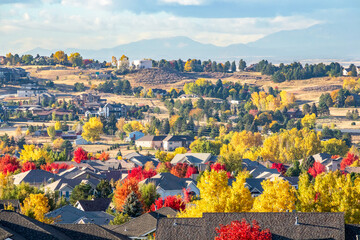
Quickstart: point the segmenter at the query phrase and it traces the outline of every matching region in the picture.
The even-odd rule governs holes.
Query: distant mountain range
[[[217,46],[210,44],[204,44],[183,36],[175,37],[143,40],[121,45],[111,48],[107,48],[95,50],[83,49],[65,49],[65,53],[78,52],[85,58],[96,59],[101,61],[110,60],[112,56],[120,57],[123,53],[132,60],[138,59],[149,58],[158,60],[163,59],[171,60],[180,58],[184,60],[189,58],[193,58],[205,60],[210,59],[218,61],[237,60],[242,58],[249,62],[254,62],[263,59],[268,59],[275,63],[298,61],[302,60],[325,61],[333,60],[340,61],[356,61],[360,60],[360,49],[358,43],[360,36],[360,31],[353,31],[350,36],[349,31],[346,26],[325,24],[319,24],[306,29],[286,31],[281,31],[267,36],[254,42],[246,44],[234,44],[224,47]],[[36,48],[25,53],[34,55],[38,54],[48,56],[57,51],[39,48]]]

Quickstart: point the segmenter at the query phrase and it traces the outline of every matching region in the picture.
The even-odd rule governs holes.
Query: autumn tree
[[[57,51],[56,53],[55,51],[54,58],[55,59],[57,63],[62,64],[64,64],[65,63],[67,59],[66,58],[66,53],[65,55],[64,51]]]
[[[326,141],[322,141],[321,143],[322,151],[323,152],[333,155],[338,155],[343,156],[347,153],[349,149],[345,141],[339,139],[333,138]]]
[[[141,196],[138,185],[138,181],[137,180],[132,178],[133,179],[127,179],[122,182],[118,182],[118,183],[114,192],[114,197],[113,199],[115,206],[118,211],[122,211],[123,209],[124,204],[129,194],[132,192],[136,193],[138,197],[138,199],[141,199]]]
[[[350,166],[355,163],[355,162],[359,160],[359,157],[358,156],[354,154],[349,152],[345,158],[343,158],[342,162],[341,160],[340,166],[341,170],[345,170],[346,167]]]
[[[312,167],[309,168],[308,172],[311,176],[315,178],[318,175],[326,171],[326,169],[324,165],[319,162],[315,161]]]
[[[89,121],[84,124],[83,129],[82,137],[86,140],[92,142],[94,142],[100,139],[100,134],[104,133],[103,132],[103,125],[100,119],[101,118],[93,117],[89,119]]]
[[[191,206],[188,207],[185,211],[181,211],[178,215],[178,217],[201,217],[203,212],[246,212],[251,210],[253,201],[250,191],[245,185],[245,180],[249,175],[245,172],[240,172],[236,178],[236,180],[231,187],[228,184],[228,177],[225,171],[221,171],[217,172],[213,170],[211,172],[205,171],[201,177],[197,185],[200,191],[200,200],[193,201]]]
[[[216,228],[216,231],[219,235],[215,237],[215,240],[248,240],[252,239],[261,240],[271,240],[272,238],[271,234],[269,230],[270,229],[261,230],[259,225],[258,224],[254,219],[251,226],[251,224],[247,223],[245,219],[242,219],[242,221],[232,221],[230,224],[226,225],[220,225],[220,228]]]
[[[88,153],[82,148],[81,147],[77,148],[74,152],[74,158],[73,160],[77,163],[81,163],[82,160],[87,160],[88,158]]]
[[[58,131],[62,129],[62,123],[60,121],[56,121],[55,123],[55,127],[54,125],[56,131]]]
[[[75,53],[71,53],[69,57],[68,58],[69,62],[73,64],[71,65],[74,67],[82,66],[83,62],[83,60],[82,56],[78,53],[77,52]]]
[[[264,180],[261,184],[263,188],[263,192],[260,196],[256,197],[254,203],[252,211],[257,212],[282,212],[291,211],[295,209],[296,196],[295,195],[296,192],[294,187],[292,187],[288,181],[277,178],[273,180],[269,180],[271,179]]]
[[[11,173],[13,173],[19,169],[20,169],[20,164],[17,158],[11,156],[7,154],[5,156],[1,157],[0,158],[0,172],[4,174],[6,176]]]
[[[36,168],[36,167],[35,163],[31,162],[26,162],[22,164],[22,168],[21,171],[24,172],[32,170],[35,170]]]
[[[181,197],[179,196],[168,196],[164,198],[159,198],[151,205],[150,210],[151,211],[155,211],[163,207],[169,207],[177,211],[184,211],[185,209],[185,203]]]
[[[134,179],[139,182],[145,179],[150,178],[156,175],[158,173],[153,169],[144,170],[140,165],[139,167],[134,168],[129,171],[128,170],[128,174],[127,178],[130,179]]]
[[[35,145],[24,145],[23,148],[24,148],[20,153],[20,159],[22,163],[29,162],[27,161],[35,162],[39,165],[46,163],[51,163],[52,161],[51,156],[50,158],[49,152],[47,152],[45,148],[36,148]]]
[[[45,214],[49,212],[50,209],[49,204],[49,200],[44,194],[40,193],[38,194],[31,194],[26,198],[21,206],[21,210],[22,214],[35,219],[41,222],[50,223],[52,222],[52,220],[45,217]]]

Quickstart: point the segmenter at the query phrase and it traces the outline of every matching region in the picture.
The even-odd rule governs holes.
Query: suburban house
[[[359,233],[359,225],[347,225],[344,221],[344,213],[334,213],[326,212],[320,213],[316,212],[312,213],[298,212],[265,212],[263,213],[246,212],[242,213],[203,213],[202,218],[163,218],[159,219],[156,232],[156,239],[161,240],[170,240],[190,239],[194,240],[213,239],[217,236],[216,230],[221,224],[226,225],[236,220],[240,221],[244,218],[249,224],[256,219],[261,229],[269,229],[272,235],[272,240],[297,239],[309,240],[312,239],[331,239],[335,240],[356,239]]]
[[[150,182],[155,184],[157,191],[161,198],[163,198],[167,196],[172,196],[179,195],[183,196],[183,189],[188,189],[195,195],[199,195],[200,193],[199,189],[197,188],[196,183],[195,181],[189,178],[180,178],[170,173],[158,173],[158,174],[150,178],[144,180],[139,183],[142,184],[146,184],[150,183]]]
[[[246,169],[251,174],[253,178],[264,178],[269,179],[280,176],[280,173],[276,170],[278,169],[271,169],[264,166],[260,163],[255,161],[252,161],[248,159],[243,159],[242,161],[243,169]]]
[[[0,68],[0,81],[13,82],[21,80],[25,80],[29,79],[30,75],[29,73],[24,70],[26,69],[20,68]]]
[[[110,221],[114,219],[114,216],[107,213],[103,211],[83,211],[77,208],[70,205],[67,205],[46,214],[45,213],[45,217],[52,218],[56,218],[58,221],[55,222],[55,224],[88,224],[107,225],[111,222]]]
[[[198,95],[194,94],[183,94],[181,95],[177,98],[183,99],[194,98],[198,98]]]
[[[110,198],[96,198],[92,200],[80,200],[76,202],[74,206],[79,209],[86,212],[103,211],[105,212],[109,207],[111,203],[112,199]]]
[[[250,190],[252,197],[256,197],[263,193],[263,186],[262,188],[261,182],[265,180],[265,178],[247,178],[246,181],[245,186]],[[234,178],[228,180],[228,185],[231,186],[232,186],[233,182],[234,182],[237,180]]]
[[[159,160],[155,158],[154,157],[141,155],[139,154],[140,155],[130,156],[132,157],[128,158],[128,162],[130,162],[134,163],[135,167],[144,167],[147,162],[152,162],[155,167],[159,164]]]
[[[134,60],[132,64],[135,68],[136,69],[145,69],[152,68],[152,60]]]
[[[135,141],[135,145],[138,147],[148,148],[161,149],[163,148],[163,140],[167,137],[164,135],[157,136],[149,135],[145,135],[145,136]]]
[[[198,167],[199,171],[204,171],[208,165],[209,164],[214,163],[217,161],[217,157],[212,155],[211,153],[187,153],[183,154],[178,154],[171,160],[171,164],[175,165],[178,163],[186,163],[190,165],[194,165],[194,166]]]
[[[139,131],[135,131],[130,133],[129,134],[125,139],[126,142],[129,142],[137,140],[145,136],[146,135],[142,132]]]
[[[33,85],[24,85],[18,90],[17,91],[17,96],[20,97],[34,97],[39,95],[43,93],[45,93],[48,91],[44,88],[39,86]]]
[[[145,135],[135,141],[135,145],[138,147],[152,148],[155,149],[162,149],[168,151],[172,151],[179,147],[183,147],[188,148],[191,143],[193,142],[193,138],[192,138],[188,136],[177,135],[179,136],[173,135],[169,135],[167,136],[163,135],[157,136],[149,135]]]
[[[109,225],[105,227],[110,230],[120,234],[125,235],[132,239],[147,239],[147,236],[153,234],[156,230],[159,219],[163,218],[167,218],[168,216],[175,217],[178,212],[169,207],[163,207],[154,212],[146,213],[138,217],[134,218],[127,222],[123,224],[119,225]]]
[[[301,110],[297,109],[289,109],[286,113],[287,116],[292,119],[293,118],[302,118],[303,116],[303,114]]]
[[[61,178],[56,174],[45,171],[40,169],[35,169],[37,170],[32,170],[13,175],[14,185],[18,185],[24,182],[24,183],[28,183],[32,186],[39,187],[42,185],[47,185],[45,184],[50,183],[59,179]]]
[[[103,106],[98,107],[98,111],[94,111],[88,110],[85,112],[85,117],[103,116],[103,117],[107,118],[111,115],[115,115],[116,118],[126,117],[127,115],[127,109],[126,105],[122,104],[110,104],[108,103]]]
[[[318,162],[325,166],[326,170],[329,171],[333,171],[340,170],[340,164],[343,158],[340,157],[336,158],[332,158],[332,155],[327,153],[317,153],[319,154],[312,155],[312,156],[316,162]],[[299,160],[300,165],[302,164],[303,160],[302,158],[301,160]]]
[[[172,151],[179,147],[183,147],[188,148],[193,141],[193,138],[189,137],[190,136],[174,135],[168,135],[163,141],[163,149],[167,151]]]

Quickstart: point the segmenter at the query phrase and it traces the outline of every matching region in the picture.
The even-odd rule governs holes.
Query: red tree
[[[165,170],[166,172],[170,172],[173,166],[172,165],[170,162],[161,162],[157,165],[156,169],[156,173],[157,171],[158,173],[163,171]]]
[[[133,168],[132,170],[128,171],[128,175],[127,178],[130,179],[134,179],[138,181],[138,182],[148,178],[150,178],[156,175],[157,174],[155,170],[151,169],[147,170],[142,169],[142,167],[138,166],[140,167]]]
[[[318,175],[326,171],[326,169],[324,165],[319,162],[315,161],[312,167],[309,168],[308,173],[311,174],[314,178]]]
[[[118,182],[118,183],[114,192],[114,198],[113,198],[116,208],[118,211],[122,211],[123,209],[124,204],[128,196],[131,192],[133,192],[137,195],[138,199],[141,199],[141,195],[139,191],[138,182],[137,180],[133,178],[128,178],[130,179],[127,179],[122,182]]]
[[[227,172],[226,167],[224,164],[216,163],[210,165],[211,170],[213,170],[217,172],[222,171],[226,171],[227,175],[228,178],[232,178],[231,173],[229,172]]]
[[[185,177],[188,178],[192,176],[193,174],[197,174],[198,172],[198,171],[197,167],[196,167],[192,165],[190,165],[187,170]]]
[[[164,198],[158,198],[155,202],[155,203],[151,205],[150,210],[151,211],[155,211],[155,206],[157,210],[163,207],[170,207],[177,211],[184,210],[185,208],[185,204],[181,197],[177,196],[168,196],[163,199]]]
[[[343,159],[340,165],[341,169],[341,170],[345,170],[346,167],[351,165],[357,160],[359,160],[359,157],[351,153],[348,153],[346,158]]]
[[[56,163],[49,163],[42,165],[39,167],[43,170],[54,173],[58,173],[60,169],[68,169],[72,167],[73,166],[70,166],[64,163],[60,164]]]
[[[271,167],[271,169],[277,169],[278,172],[284,175],[286,171],[286,170],[285,166],[281,163],[273,163]]]
[[[81,163],[82,160],[87,160],[88,158],[88,153],[82,148],[81,147],[77,148],[74,152],[74,161],[77,163]]]
[[[170,173],[180,178],[184,178],[186,176],[187,170],[189,166],[187,163],[177,163],[170,171]]]
[[[20,171],[24,172],[32,170],[36,170],[36,166],[35,163],[31,162],[27,162],[22,165],[22,170]]]
[[[104,152],[102,152],[99,157],[99,160],[104,161],[109,160],[109,158],[110,158],[108,153]]]
[[[6,155],[0,158],[0,172],[1,172],[5,175],[10,174],[8,173],[13,173],[18,169],[20,169],[20,164],[17,158],[9,155]]]
[[[220,235],[216,237],[215,236],[215,240],[254,240],[252,239],[261,240],[271,240],[272,238],[271,234],[269,230],[270,229],[261,230],[257,222],[254,220],[251,227],[251,224],[247,223],[245,219],[242,219],[242,221],[233,221],[228,225],[220,225],[220,228],[216,228],[216,232]]]

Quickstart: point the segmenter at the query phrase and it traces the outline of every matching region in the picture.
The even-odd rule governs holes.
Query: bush
[[[351,125],[356,125],[356,123],[354,122],[352,122]]]

